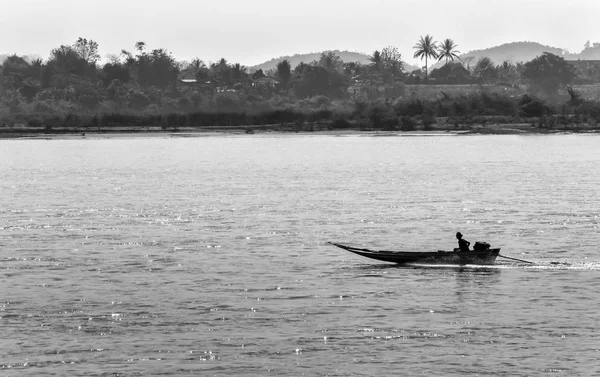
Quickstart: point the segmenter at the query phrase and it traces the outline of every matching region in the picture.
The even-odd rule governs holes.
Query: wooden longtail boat
[[[500,252],[500,248],[490,248],[483,250],[473,250],[466,252],[462,252],[457,249],[450,251],[424,252],[394,251],[387,251],[383,250],[379,251],[353,247],[345,245],[329,242],[330,244],[361,256],[386,262],[390,262],[400,264],[415,263],[438,264],[460,264],[493,265]]]

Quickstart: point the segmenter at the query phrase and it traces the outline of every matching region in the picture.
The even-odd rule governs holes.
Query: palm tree
[[[380,71],[382,64],[382,56],[380,51],[376,50],[375,50],[373,54],[369,56],[368,60],[372,62],[371,66],[378,72]]]
[[[146,47],[146,43],[142,41],[139,41],[135,43],[135,49],[139,52],[141,53]]]
[[[207,68],[205,63],[204,62],[204,61],[199,58],[196,57],[190,62],[189,66],[195,68],[196,70],[203,69]]]
[[[336,72],[334,71],[340,72],[343,67],[343,61],[335,52],[331,51],[327,51],[322,53],[318,62],[318,65],[324,68],[330,72]]]
[[[369,61],[371,61],[369,72],[370,92],[372,96],[374,83],[373,72],[378,76],[382,73],[383,62],[381,53],[379,50],[375,50],[372,55],[369,56]]]
[[[457,46],[452,39],[445,39],[439,47],[438,52],[439,57],[438,58],[438,62],[445,58],[445,64],[447,64],[449,60],[454,61],[455,58],[460,59],[458,55],[461,52],[455,49],[459,46]]]
[[[429,35],[424,36],[426,37],[421,36],[419,42],[413,47],[416,51],[413,58],[418,58],[423,59],[425,56],[426,66],[425,64],[426,73],[425,77],[427,78],[428,74],[427,63],[429,57],[437,58],[438,54],[436,50],[437,48],[436,42],[433,41],[433,37]]]
[[[230,67],[231,73],[231,77],[234,81],[238,83],[242,81],[246,78],[247,78],[247,68],[239,63],[235,63],[234,65]]]

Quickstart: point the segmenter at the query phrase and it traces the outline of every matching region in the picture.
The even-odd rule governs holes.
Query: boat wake
[[[600,262],[578,262],[580,261],[573,262],[552,261],[548,262],[541,262],[537,264],[526,267],[536,269],[559,270],[573,270],[596,271],[600,271]]]
[[[566,270],[589,271],[600,271],[600,262],[575,262],[553,261],[533,261],[533,264],[521,263],[517,262],[513,263],[509,262],[497,263],[493,265],[484,265],[468,264],[464,265],[452,264],[438,264],[412,263],[405,265],[408,266],[422,268],[442,268],[475,269],[481,269],[481,268],[498,270],[507,269],[524,269],[547,270]]]

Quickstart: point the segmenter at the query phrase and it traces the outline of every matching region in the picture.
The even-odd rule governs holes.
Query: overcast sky
[[[171,0],[167,1],[145,0],[7,0],[0,11],[0,53],[35,54],[47,59],[50,50],[63,44],[72,44],[79,36],[99,42],[101,56],[118,53],[123,49],[132,50],[136,41],[145,41],[149,49],[165,48],[181,61],[198,57],[210,63],[224,57],[229,61],[251,66],[279,56],[337,49],[369,53],[390,45],[398,48],[407,62],[414,63],[412,48],[421,35],[430,34],[437,40],[452,38],[458,45],[461,53],[514,41],[533,41],[579,53],[586,41],[600,42],[600,7],[597,0],[302,0]]]

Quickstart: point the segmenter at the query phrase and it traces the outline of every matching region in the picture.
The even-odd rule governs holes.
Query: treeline
[[[401,131],[444,129],[468,129],[475,125],[498,124],[530,124],[538,128],[571,130],[584,126],[588,129],[597,127],[600,116],[600,103],[580,100],[574,92],[572,98],[563,104],[553,104],[526,94],[517,98],[481,91],[473,93],[432,99],[381,99],[370,101],[337,101],[319,110],[293,107],[256,113],[240,111],[155,114],[131,114],[115,113],[90,115],[81,114],[22,116],[21,122],[30,128],[37,128],[47,132],[110,132],[112,128],[117,131],[146,131],[159,128],[163,130],[233,128],[251,130],[266,125],[270,129],[304,131],[347,129]],[[313,98],[327,104],[328,97],[318,96]],[[19,132],[18,128],[11,131]]]
[[[334,52],[324,52],[317,61],[304,63],[292,68],[288,60],[282,60],[272,72],[251,72],[239,63],[230,63],[224,59],[208,64],[199,59],[188,62],[179,62],[164,48],[148,50],[144,42],[137,42],[132,51],[124,50],[116,55],[109,55],[106,63],[100,64],[99,45],[94,41],[80,38],[72,45],[59,47],[51,51],[48,60],[12,55],[5,59],[0,68],[0,125],[22,124],[46,128],[69,127],[155,126],[164,128],[280,124],[285,123],[300,124],[324,121],[340,126],[364,125],[380,128],[404,128],[429,122],[436,117],[444,117],[466,122],[477,116],[531,117],[558,116],[598,119],[598,103],[585,100],[570,86],[582,82],[600,82],[594,73],[579,71],[559,56],[545,53],[529,62],[494,64],[488,57],[475,61],[459,61],[457,47],[450,38],[437,45],[430,36],[424,36],[415,46],[415,57],[425,59],[425,70],[405,71],[401,55],[395,47],[389,47],[372,52],[369,64],[342,61]],[[517,97],[491,93],[483,89],[477,92],[463,94],[439,92],[435,96],[418,98],[407,89],[414,85],[490,84],[516,88],[524,92]],[[429,72],[428,65],[434,59],[445,62],[442,66]]]

